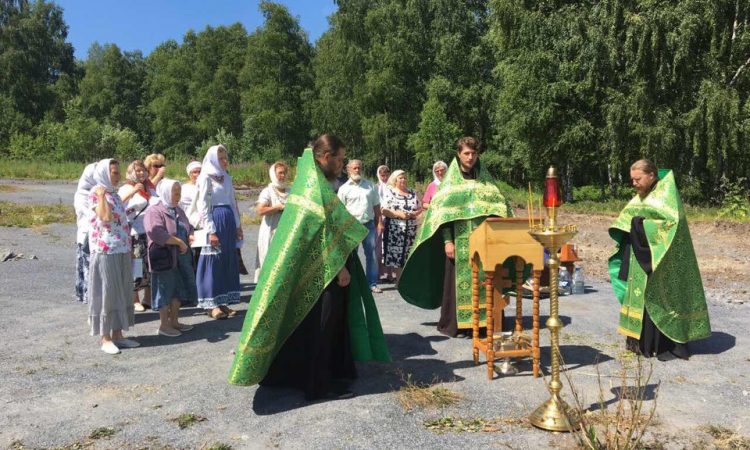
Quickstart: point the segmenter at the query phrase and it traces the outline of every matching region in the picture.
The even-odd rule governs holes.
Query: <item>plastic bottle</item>
[[[585,294],[585,283],[582,268],[576,265],[572,279],[572,294]]]
[[[559,270],[558,281],[559,293],[563,295],[570,295],[572,292],[572,286],[570,274],[565,266],[561,266]]]

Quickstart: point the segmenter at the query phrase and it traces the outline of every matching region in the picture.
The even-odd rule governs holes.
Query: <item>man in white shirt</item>
[[[347,165],[347,172],[350,178],[338,189],[338,196],[351,214],[368,229],[368,234],[362,243],[366,261],[366,276],[372,293],[380,293],[383,291],[377,286],[378,276],[378,265],[375,259],[375,245],[377,233],[376,228],[380,223],[380,199],[377,188],[369,181],[362,177],[362,162],[358,160],[351,160]]]

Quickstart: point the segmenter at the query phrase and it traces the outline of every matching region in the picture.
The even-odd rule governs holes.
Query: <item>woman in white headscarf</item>
[[[130,231],[123,203],[115,189],[120,180],[119,162],[112,159],[103,159],[97,163],[93,176],[96,185],[89,196],[89,207],[93,213],[90,219],[89,245],[91,253],[88,292],[89,308],[89,321],[91,335],[101,335],[101,350],[109,354],[118,354],[121,348],[131,348],[139,346],[138,342],[124,337],[122,332],[134,324],[134,308],[131,300],[132,284]]]
[[[433,180],[428,186],[423,197],[422,202],[422,208],[427,209],[432,198],[435,194],[437,192],[438,188],[442,181],[448,168],[447,164],[440,160],[435,162],[432,169],[433,176]]]
[[[289,167],[284,161],[276,161],[269,169],[269,175],[271,182],[262,190],[256,203],[256,211],[258,215],[262,216],[262,221],[259,228],[256,258],[256,266],[254,282],[257,283],[261,267],[265,259],[273,235],[277,227],[285,205],[289,191],[287,181],[286,182],[289,172]]]
[[[237,242],[244,239],[231,176],[227,173],[228,157],[226,148],[221,144],[209,148],[204,158],[200,175],[197,182],[198,190],[196,201],[199,225],[208,233],[209,245],[201,249],[196,275],[199,307],[204,308],[213,319],[222,319],[235,316],[237,312],[227,306],[240,302],[239,267],[236,249]]]
[[[202,165],[199,161],[192,161],[186,166],[186,170],[188,177],[188,181],[182,184],[181,189],[181,197],[179,205],[184,211],[188,211],[188,208],[195,197],[197,193],[197,180],[200,174]]]
[[[169,337],[177,337],[183,332],[190,330],[194,327],[179,322],[179,310],[181,306],[197,304],[197,292],[189,244],[193,241],[193,230],[184,211],[180,208],[181,184],[175,180],[163,179],[156,187],[159,203],[149,208],[146,212],[144,223],[148,240],[148,255],[151,272],[152,294],[151,301],[152,309],[159,312],[160,322],[158,334]],[[154,258],[161,257],[162,261],[157,265]],[[161,253],[156,250],[166,250]]]
[[[88,235],[90,215],[88,207],[88,198],[90,194],[90,190],[96,185],[93,177],[96,165],[96,162],[86,166],[79,180],[74,198],[74,207],[76,215],[77,232],[76,239],[77,246],[76,255],[76,279],[75,290],[77,300],[82,303],[87,303],[87,292],[90,252],[88,244]]]

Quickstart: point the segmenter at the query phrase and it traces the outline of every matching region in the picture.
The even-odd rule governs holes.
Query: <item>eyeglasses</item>
[[[156,168],[160,168],[164,167],[164,164],[152,164],[151,168],[152,167]]]

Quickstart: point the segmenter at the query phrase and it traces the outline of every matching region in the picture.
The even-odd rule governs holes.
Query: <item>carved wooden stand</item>
[[[543,249],[528,233],[528,220],[513,218],[488,218],[471,235],[469,245],[472,264],[472,293],[473,357],[475,364],[479,364],[479,352],[483,352],[486,356],[488,380],[494,378],[494,359],[499,358],[514,358],[531,357],[534,377],[539,376],[539,290],[541,271],[544,262]],[[480,311],[479,288],[479,264],[484,268],[485,304],[487,312],[495,310],[495,299],[492,292],[496,289],[500,291],[512,285],[511,276],[515,274],[516,298],[516,317],[513,338],[513,350],[495,350],[495,331],[494,314],[488,313],[486,317],[487,336],[483,339],[479,339],[479,315]],[[523,310],[522,299],[523,271],[525,263],[531,264],[533,268],[532,340],[523,334]],[[515,273],[511,275],[502,265],[509,258],[513,258]],[[499,322],[498,331],[502,332],[502,321]]]

